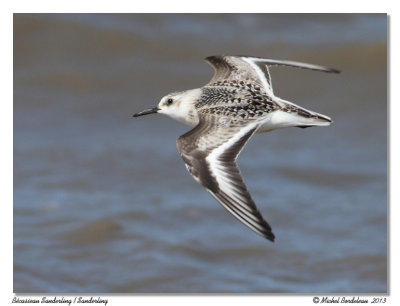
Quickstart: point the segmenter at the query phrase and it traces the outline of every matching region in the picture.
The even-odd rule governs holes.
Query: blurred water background
[[[387,293],[388,234],[387,228],[387,18],[384,14],[21,14],[15,14],[14,23],[14,293],[368,293]],[[132,118],[132,113],[156,105],[162,96],[173,91],[199,87],[208,82],[214,72],[203,60],[207,55],[242,54],[278,59],[289,59],[330,66],[343,71],[336,75],[280,67],[271,69],[274,91],[278,96],[315,111],[331,116],[335,123],[327,128],[289,129],[254,135],[238,159],[244,178],[260,210],[272,226],[277,239],[272,244],[242,225],[226,211],[188,174],[176,148],[175,139],[190,128],[160,115]]]

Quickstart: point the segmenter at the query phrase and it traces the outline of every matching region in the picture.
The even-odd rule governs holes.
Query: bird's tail
[[[308,110],[288,101],[280,99],[277,101],[281,108],[271,114],[270,120],[260,127],[257,133],[261,133],[270,131],[270,130],[289,127],[298,127],[303,128],[315,126],[328,126],[333,122],[331,118],[325,115],[315,112]]]
[[[293,119],[294,120],[293,122],[294,126],[298,127],[303,128],[314,126],[327,126],[331,124],[333,122],[331,118],[325,115],[311,111],[301,108],[300,108],[295,111],[295,115]]]

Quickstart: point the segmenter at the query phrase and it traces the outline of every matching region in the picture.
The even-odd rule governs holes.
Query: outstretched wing
[[[240,171],[236,163],[236,159],[241,150],[250,137],[255,133],[259,125],[256,121],[250,122],[229,121],[229,119],[222,120],[216,116],[209,114],[208,115],[200,114],[200,121],[198,125],[187,133],[179,137],[177,141],[177,147],[183,159],[190,174],[201,184],[231,213],[244,224],[260,235],[272,241],[275,237],[271,230],[270,226],[264,219],[253,201],[241,176]]]
[[[270,74],[268,67],[279,65],[313,70],[327,72],[336,73],[340,72],[338,70],[317,65],[310,64],[292,61],[267,59],[255,57],[239,56],[210,56],[205,59],[215,70],[215,74],[211,80],[207,85],[211,86],[213,85],[217,85],[225,81],[230,82],[250,82],[264,89],[267,94],[274,96]]]

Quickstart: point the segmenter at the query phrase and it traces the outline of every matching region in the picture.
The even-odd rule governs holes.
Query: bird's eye
[[[170,105],[173,103],[173,99],[171,98],[170,97],[167,101],[167,104]]]

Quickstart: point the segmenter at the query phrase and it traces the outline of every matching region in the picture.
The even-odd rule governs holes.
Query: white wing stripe
[[[224,192],[228,194],[232,197],[237,201],[241,202],[245,201],[245,197],[244,199],[240,194],[239,195],[236,189],[232,184],[231,182],[227,181],[223,178],[224,173],[217,171],[219,172],[214,172],[214,174],[216,177],[219,184],[220,189],[224,191]]]
[[[254,223],[244,218],[243,215],[242,215],[238,213],[229,206],[224,204],[223,206],[233,215],[241,221],[247,226],[249,227],[253,230],[258,233],[263,233],[263,229],[260,230],[259,228],[254,225]],[[218,202],[222,203],[221,199],[211,192],[210,192],[213,196]]]
[[[255,61],[264,62],[268,65],[272,66],[273,65],[283,65],[290,66],[307,69],[324,71],[327,72],[333,71],[337,71],[337,70],[318,65],[300,62],[287,60],[277,60],[271,59],[253,58],[249,57],[248,59],[254,60]]]
[[[256,228],[256,232],[257,231],[263,232],[265,230],[262,224],[259,223],[258,220],[254,219],[256,218],[250,214],[241,211],[239,207],[229,203],[226,207],[228,206],[233,210],[235,211],[238,217],[245,221],[254,228]]]
[[[213,150],[206,158],[210,168],[211,172],[215,178],[222,192],[233,202],[238,206],[230,209],[238,210],[247,215],[246,220],[250,217],[253,221],[256,220],[254,216],[252,216],[252,210],[250,210],[247,204],[247,200],[243,194],[238,190],[236,185],[229,176],[229,173],[226,172],[226,169],[219,159],[219,157],[238,141],[247,133],[256,127],[259,123],[254,123],[246,126],[242,128],[239,132],[226,142],[221,145]]]
[[[230,212],[240,220],[244,221],[245,224],[249,226],[254,230],[257,232],[261,232],[261,234],[265,230],[262,224],[258,223],[254,216],[248,213],[244,212],[239,207],[232,204],[230,200],[231,198],[228,196],[223,194],[217,195],[210,191],[211,194]]]
[[[258,125],[258,123],[257,122],[243,127],[240,131],[226,142],[221,145],[213,150],[206,158],[210,166],[210,169],[212,173],[216,174],[221,173],[218,169],[218,165],[220,165],[220,163],[218,159],[226,150],[238,141],[247,133]],[[224,183],[222,182],[221,181],[221,175],[216,175],[216,179],[219,184]],[[238,154],[240,153],[239,151]]]
[[[248,63],[256,72],[263,84],[264,88],[269,95],[274,96],[272,87],[270,83],[268,83],[268,82],[265,75],[255,62],[254,63],[255,58],[243,57],[241,58]],[[268,69],[268,67],[265,68]]]
[[[232,205],[234,208],[242,213],[242,215],[245,215],[247,220],[252,220],[258,224],[257,222],[258,220],[252,213],[252,211],[248,210],[248,207],[244,207],[242,201],[241,203],[236,201],[231,197],[228,195],[226,195],[227,199],[229,200],[229,199],[233,201],[229,201],[230,203],[233,202],[237,204],[236,206],[232,204]]]

